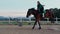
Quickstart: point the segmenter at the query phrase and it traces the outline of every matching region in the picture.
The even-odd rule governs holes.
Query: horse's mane
[[[29,8],[31,9],[27,9],[30,10],[35,10],[35,8]]]

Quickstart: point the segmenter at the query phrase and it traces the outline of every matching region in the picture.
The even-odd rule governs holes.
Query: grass
[[[7,22],[0,22],[0,25],[8,25],[9,24],[18,25],[20,23],[14,22],[9,22],[11,23]],[[35,22],[31,22],[31,24],[28,22],[22,22],[23,25],[33,25],[34,23]],[[48,23],[44,24],[40,24],[43,25],[60,25],[60,24],[55,24]]]
[[[9,22],[11,23],[7,22],[0,22],[1,25],[13,24],[14,24],[14,25],[19,23],[16,22]]]

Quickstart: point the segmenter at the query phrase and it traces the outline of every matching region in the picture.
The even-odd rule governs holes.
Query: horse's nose
[[[27,18],[29,17],[27,16],[26,16]]]

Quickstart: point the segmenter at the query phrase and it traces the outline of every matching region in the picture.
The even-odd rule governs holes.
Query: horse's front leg
[[[37,24],[37,20],[36,20],[32,28],[33,29],[34,29],[36,24]]]

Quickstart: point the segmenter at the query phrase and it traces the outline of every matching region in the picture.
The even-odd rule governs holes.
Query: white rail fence
[[[32,23],[33,22],[34,23],[36,21],[32,21],[31,18],[28,18],[28,21],[24,21],[22,17],[19,22],[21,23],[25,23],[23,22],[27,23],[25,22]],[[48,23],[52,23],[49,21],[49,18],[44,18],[48,20],[46,21],[40,21],[40,23],[44,24]],[[16,22],[16,19],[15,21],[11,21],[10,19],[7,21],[0,21],[0,23],[3,22],[8,22],[9,24],[13,24],[10,22]],[[54,21],[56,25],[57,24],[60,24],[60,20],[59,22],[58,19],[60,19],[60,18],[53,18],[57,20]]]
[[[49,23],[50,25],[51,21],[49,21],[49,18],[44,18],[48,20],[46,21],[40,21],[41,24],[45,24]],[[34,23],[36,21],[32,21],[30,17],[29,20],[30,21],[26,21],[22,20],[24,18],[21,18],[20,22],[23,22],[21,23],[25,22],[32,23],[33,22]],[[60,24],[60,21],[57,20],[60,19],[60,18],[53,18],[55,19],[54,23],[55,22],[54,24]]]

